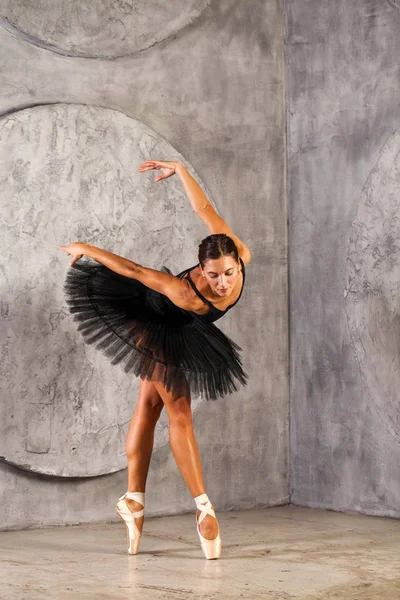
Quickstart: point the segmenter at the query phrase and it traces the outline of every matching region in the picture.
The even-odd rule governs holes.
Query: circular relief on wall
[[[197,247],[204,234],[204,225],[193,212],[180,181],[176,176],[153,183],[159,172],[138,173],[139,164],[148,158],[181,161],[198,181],[198,176],[177,151],[156,133],[139,121],[113,110],[78,105],[56,104],[22,110],[0,119],[0,172],[1,194],[0,229],[0,346],[1,414],[0,455],[9,462],[22,468],[50,475],[65,476],[95,476],[126,468],[125,439],[139,390],[139,378],[124,372],[122,365],[112,365],[99,349],[85,344],[65,301],[63,286],[71,258],[57,247],[77,240],[87,242],[156,269],[166,264],[174,274],[197,263]],[[168,422],[164,413],[156,428],[155,449],[168,442]],[[193,397],[193,410],[201,400]]]
[[[67,2],[60,0],[37,0],[33,3],[28,0],[3,0],[0,7],[1,25],[15,35],[21,36],[33,43],[53,51],[72,56],[111,58],[131,54],[149,47],[175,34],[198,17],[211,0],[170,0],[164,3],[157,0],[83,0],[77,2]]]
[[[353,345],[366,389],[379,416],[394,436],[400,438],[400,221],[400,131],[396,131],[389,139],[383,148],[375,165],[363,189],[360,206],[351,228],[347,260],[347,283],[345,291],[347,316]]]

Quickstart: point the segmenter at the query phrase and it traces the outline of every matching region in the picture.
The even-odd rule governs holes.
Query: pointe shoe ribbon
[[[141,532],[136,524],[135,519],[144,516],[144,492],[130,492],[128,491],[120,497],[116,507],[116,511],[127,526],[128,548],[128,553],[133,555],[137,553],[141,536]],[[136,511],[131,511],[125,502],[125,498],[131,499],[143,505],[143,509]]]
[[[209,514],[215,517],[215,513],[213,509],[212,510],[212,505],[208,497],[205,493],[198,496],[195,499],[197,508],[202,512],[198,520],[199,525],[202,522],[208,513]]]
[[[202,549],[204,554],[207,559],[215,559],[220,557],[221,551],[222,543],[219,531],[215,539],[210,540],[203,537],[200,532],[199,525],[208,514],[216,518],[214,510],[212,509],[212,505],[206,493],[203,493],[195,498],[197,509],[201,511],[200,517],[197,521],[197,530],[200,540]]]
[[[134,500],[144,506],[144,493],[140,492],[127,492],[122,495],[119,499],[117,506],[121,504],[120,508],[123,513],[128,517],[130,516],[134,518],[138,518],[144,515],[144,508],[138,511],[132,512],[127,505],[126,502],[121,502],[126,498]]]

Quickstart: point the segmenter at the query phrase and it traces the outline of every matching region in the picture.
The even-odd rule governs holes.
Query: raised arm
[[[218,215],[201,188],[194,178],[188,172],[182,164],[178,163],[176,170],[177,175],[181,179],[194,211],[203,221],[208,227],[211,234],[224,233],[233,239],[238,249],[239,255],[245,264],[249,263],[251,258],[251,254],[249,249],[239,237],[232,232],[223,218]]]
[[[196,302],[193,298],[193,294],[189,282],[185,279],[181,279],[168,273],[145,267],[113,253],[86,243],[79,242],[75,242],[67,246],[57,246],[61,249],[66,251],[68,255],[73,255],[70,265],[73,265],[81,256],[85,255],[101,263],[111,270],[126,277],[138,280],[146,286],[167,296],[173,303],[181,308],[188,310],[193,310],[196,306]]]
[[[155,180],[156,182],[171,176],[176,173],[181,181],[187,194],[194,212],[199,216],[208,227],[211,234],[224,233],[233,239],[238,249],[239,255],[245,264],[250,263],[251,254],[249,248],[230,229],[224,219],[217,214],[199,185],[186,169],[182,163],[171,161],[146,160],[146,162],[140,165],[139,171],[143,172],[158,168],[164,174],[159,176]]]

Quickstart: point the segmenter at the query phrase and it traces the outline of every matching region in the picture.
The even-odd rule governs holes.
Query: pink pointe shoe
[[[221,553],[222,543],[219,531],[219,529],[216,538],[210,540],[203,537],[200,532],[199,525],[208,514],[216,518],[214,510],[212,509],[212,505],[206,493],[204,493],[194,498],[197,508],[201,513],[197,522],[197,516],[196,514],[197,530],[200,540],[202,550],[206,559],[215,559],[219,558]]]
[[[136,524],[135,519],[144,516],[144,492],[131,492],[127,491],[124,495],[120,497],[118,502],[115,507],[117,512],[126,525],[127,529],[128,553],[131,554],[137,554],[141,536],[141,532]],[[143,509],[138,511],[132,512],[129,508],[125,501],[125,498],[131,499],[143,505]]]

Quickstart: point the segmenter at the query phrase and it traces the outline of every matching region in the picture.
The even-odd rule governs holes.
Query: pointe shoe
[[[194,498],[196,503],[197,508],[202,512],[198,520],[196,514],[197,530],[200,540],[203,553],[206,559],[215,559],[219,558],[221,553],[222,543],[219,531],[219,529],[216,538],[210,540],[203,537],[200,532],[199,525],[208,514],[216,518],[210,501],[206,493],[204,493]]]
[[[115,507],[117,512],[126,525],[127,529],[128,553],[131,554],[137,554],[141,536],[141,532],[136,524],[135,519],[144,516],[144,492],[131,492],[127,491],[124,495],[120,497],[118,502]],[[138,511],[132,512],[129,508],[125,501],[125,497],[131,499],[143,505],[143,509]]]

